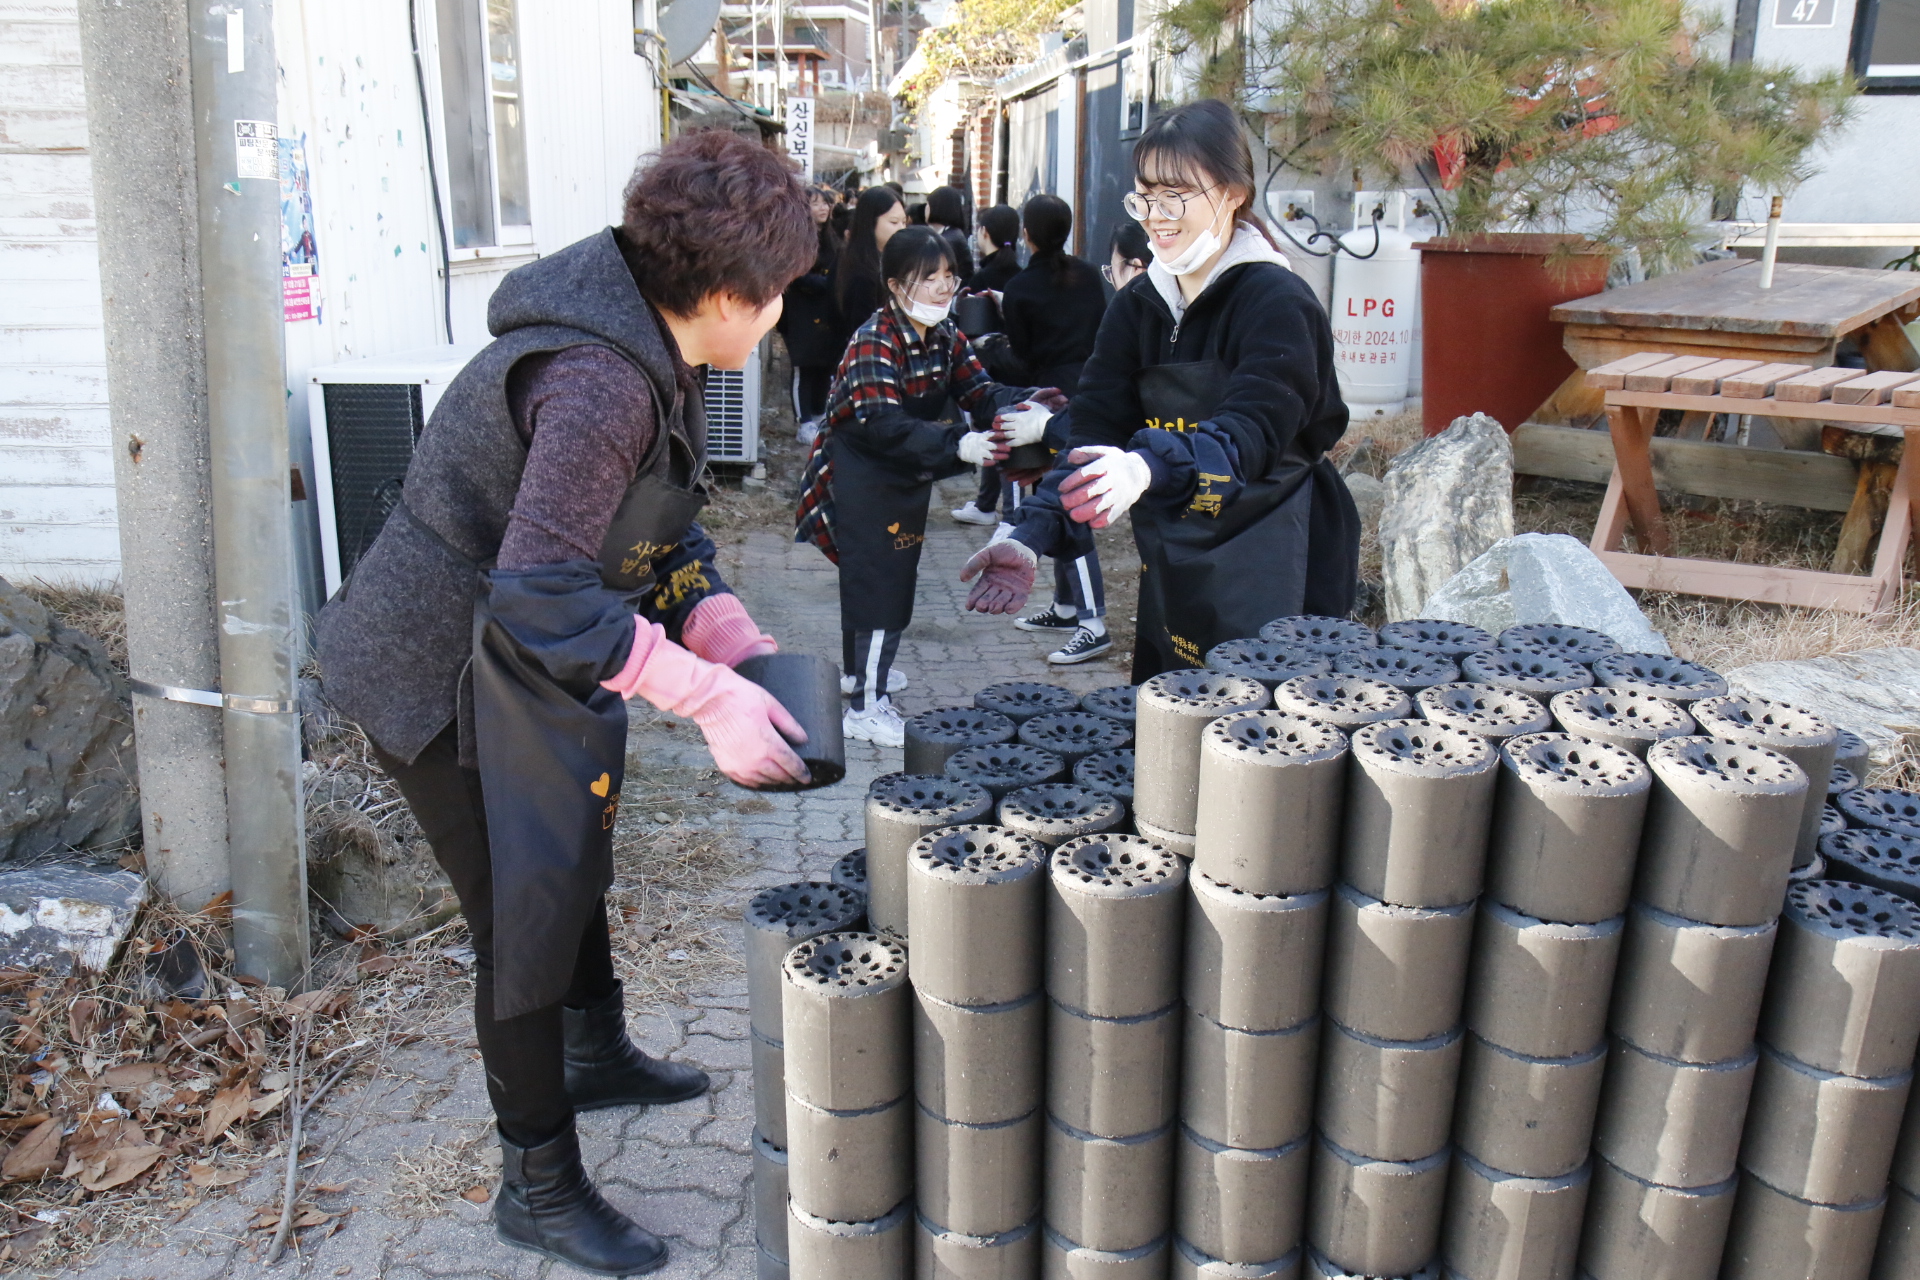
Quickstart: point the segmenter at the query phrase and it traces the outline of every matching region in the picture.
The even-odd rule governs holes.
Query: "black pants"
[[[979,483],[977,495],[974,501],[977,509],[983,512],[991,513],[997,510],[1001,496],[1002,480],[999,466],[982,466],[979,471]]]
[[[399,787],[455,891],[467,921],[476,958],[475,1029],[486,1073],[489,1096],[504,1136],[518,1146],[537,1146],[562,1132],[573,1116],[564,1091],[562,1006],[558,1004],[503,1021],[493,1018],[493,878],[479,771],[458,764],[458,726],[449,726],[407,765],[374,746],[374,755]],[[608,998],[616,988],[604,898],[588,920],[581,937],[565,1005],[585,1008]]]
[[[1089,550],[1087,554],[1076,558],[1054,557],[1054,599],[1057,613],[1061,604],[1070,604],[1081,621],[1104,618],[1106,611],[1103,577],[1096,550]]]
[[[889,675],[904,633],[897,630],[866,630],[844,629],[843,634],[843,671],[855,677],[855,687],[851,704],[855,710],[865,709],[871,696],[882,696],[886,694]]]
[[[803,421],[817,417],[824,411],[835,371],[834,366],[796,366],[795,371],[794,405],[797,417]]]

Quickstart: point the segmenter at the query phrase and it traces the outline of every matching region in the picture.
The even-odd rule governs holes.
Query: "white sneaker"
[[[883,747],[901,747],[904,743],[904,720],[889,698],[882,696],[872,702],[867,708],[860,710],[848,709],[843,714],[843,733],[845,737],[868,741]]]
[[[998,516],[993,512],[980,510],[974,500],[969,500],[963,507],[951,510],[950,515],[954,520],[965,524],[985,526],[995,524]]]
[[[888,674],[886,694],[899,693],[908,687],[909,681],[903,671],[897,667],[891,667]],[[860,686],[863,677],[855,673],[841,676],[840,687],[843,696],[851,696]]]
[[[819,434],[820,426],[820,419],[814,418],[799,423],[796,432],[796,440],[801,444],[811,446]]]

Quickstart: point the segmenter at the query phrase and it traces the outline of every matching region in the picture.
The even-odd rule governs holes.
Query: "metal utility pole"
[[[190,908],[202,882],[232,886],[236,965],[240,972],[282,986],[298,985],[309,962],[295,657],[299,623],[293,566],[280,269],[279,167],[271,0],[238,0],[192,5],[175,0],[126,7],[111,0],[81,0],[84,59],[94,143],[109,351],[132,669],[139,702],[136,720],[149,848],[166,839],[173,794],[147,794],[148,770],[165,765],[201,785],[189,794],[204,821],[206,773],[224,774],[223,859],[203,845],[181,859],[162,849],[161,888]]]
[[[232,0],[190,7],[193,93],[212,481],[215,579],[218,605],[235,949],[239,971],[291,987],[305,974],[309,958],[300,739],[296,678],[299,621],[292,542],[289,444],[286,420],[280,193],[272,0]]]

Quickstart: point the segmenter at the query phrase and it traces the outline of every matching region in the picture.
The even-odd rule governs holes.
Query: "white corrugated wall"
[[[120,570],[75,0],[0,0],[0,576],[110,583]],[[304,139],[313,193],[321,318],[287,324],[287,376],[294,455],[312,487],[305,390],[310,368],[363,356],[382,356],[445,342],[440,258],[406,0],[281,0],[275,10],[282,136]],[[618,218],[621,191],[639,155],[659,145],[658,85],[647,59],[634,53],[632,0],[522,0],[519,8],[534,243],[452,264],[452,331],[459,342],[483,340],[486,302],[505,271],[600,229]],[[425,87],[437,136],[440,93],[433,0],[417,0]],[[313,513],[302,506],[294,513],[303,546],[318,568]]]
[[[101,308],[75,0],[0,0],[0,577],[103,585],[117,580],[120,563],[107,412]]]

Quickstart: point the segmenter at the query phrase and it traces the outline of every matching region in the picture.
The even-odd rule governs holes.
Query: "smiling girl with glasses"
[[[967,607],[992,614],[1017,611],[1030,593],[1038,554],[1056,554],[1077,524],[1101,528],[1129,515],[1143,563],[1133,675],[1136,682],[1171,669],[1199,667],[1214,644],[1251,635],[1275,617],[1306,612],[1344,617],[1352,610],[1357,578],[1359,521],[1350,496],[1324,453],[1347,428],[1347,411],[1335,381],[1330,323],[1310,287],[1291,272],[1252,207],[1257,183],[1243,127],[1229,106],[1207,99],[1160,115],[1134,145],[1135,189],[1123,203],[1145,231],[1152,260],[1145,277],[1116,294],[1073,399],[1071,437],[1054,470],[1015,515],[1016,531],[972,557],[961,577],[976,582]]]

